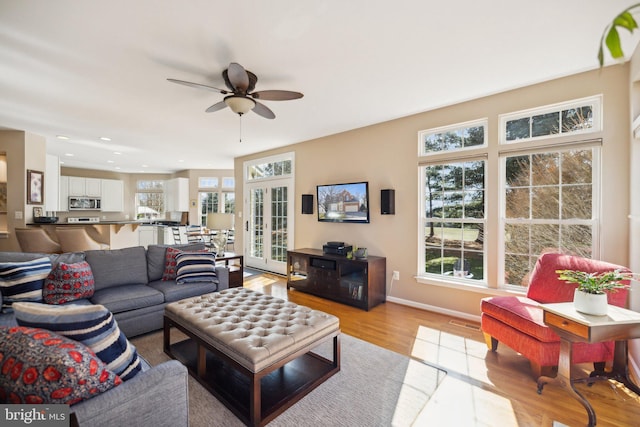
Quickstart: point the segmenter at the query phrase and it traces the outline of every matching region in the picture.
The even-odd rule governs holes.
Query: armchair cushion
[[[481,302],[481,310],[495,319],[509,325],[521,333],[524,333],[537,339],[544,342],[559,342],[559,336],[543,323],[543,311],[540,307],[539,303],[526,297],[504,296],[485,298]]]
[[[548,303],[569,302],[573,301],[574,290],[578,285],[566,283],[558,278],[557,270],[577,270],[595,273],[600,273],[619,269],[624,272],[631,272],[625,267],[602,261],[557,253],[546,253],[539,258],[531,275],[530,282],[527,293],[527,297],[541,303]],[[610,304],[622,307],[626,306],[627,291],[622,289],[616,292],[608,292],[608,299]]]

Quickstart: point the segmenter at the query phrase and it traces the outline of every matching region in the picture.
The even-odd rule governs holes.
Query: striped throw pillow
[[[49,274],[51,270],[51,261],[47,256],[33,260],[24,262],[6,262],[0,263],[0,291],[2,294],[2,307],[3,311],[9,311],[13,303],[19,301],[25,301],[38,302],[43,300],[43,296],[42,291],[45,279]]]
[[[141,362],[136,349],[120,330],[111,312],[102,305],[84,305],[76,304],[54,305],[24,302],[14,304],[14,311],[17,323],[22,326],[46,329],[82,343],[94,351],[98,358],[106,364],[108,369],[114,372],[125,381],[135,376],[142,368]]]
[[[215,254],[207,252],[182,252],[176,255],[176,280],[177,284],[182,284],[198,282],[215,282],[217,278],[216,274],[215,265],[216,259]]]

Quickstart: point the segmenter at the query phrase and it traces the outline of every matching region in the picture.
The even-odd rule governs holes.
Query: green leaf
[[[633,32],[633,30],[638,28],[637,23],[630,12],[626,11],[616,17],[613,22],[613,26],[621,27],[626,29],[630,32]]]
[[[612,57],[616,59],[620,58],[624,56],[621,45],[620,40],[619,34],[616,28],[612,27],[609,31],[606,37],[605,43]]]

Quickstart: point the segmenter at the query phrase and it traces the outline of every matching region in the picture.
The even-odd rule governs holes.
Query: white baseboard
[[[445,309],[441,307],[420,303],[414,301],[406,300],[391,296],[387,296],[386,299],[387,301],[424,310],[429,311],[435,312],[441,314],[463,319],[475,322],[480,323],[480,316],[453,310]]]

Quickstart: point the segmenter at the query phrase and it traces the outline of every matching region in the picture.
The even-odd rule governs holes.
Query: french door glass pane
[[[288,199],[288,187],[274,187],[271,191],[271,242],[271,257],[273,261],[277,261],[286,262],[287,248],[287,237],[288,229],[287,225]]]
[[[253,189],[250,193],[250,197],[251,221],[252,221],[250,233],[250,256],[257,258],[264,258],[264,231],[263,227],[264,211],[264,189]]]

